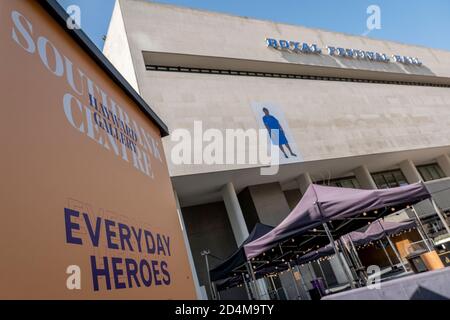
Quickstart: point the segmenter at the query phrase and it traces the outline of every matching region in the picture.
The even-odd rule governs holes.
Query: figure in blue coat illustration
[[[280,149],[286,158],[289,158],[283,146],[286,146],[292,157],[298,157],[292,150],[290,146],[284,130],[281,125],[277,118],[270,114],[270,112],[267,108],[263,108],[264,115],[263,120],[265,126],[268,131],[270,137],[273,145],[278,145]]]

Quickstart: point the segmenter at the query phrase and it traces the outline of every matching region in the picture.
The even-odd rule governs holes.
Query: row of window
[[[350,78],[327,76],[318,76],[306,75],[290,74],[266,72],[261,72],[238,70],[230,70],[188,67],[174,66],[146,65],[146,70],[149,71],[175,72],[184,73],[209,74],[222,75],[237,76],[260,77],[296,79],[328,81],[356,82],[367,83],[389,84],[415,86],[438,87],[449,88],[450,85],[446,84],[440,84],[420,82],[387,80],[379,80]]]
[[[397,170],[386,171],[372,174],[375,183],[379,189],[384,189],[397,187],[406,185],[408,184],[407,180],[401,170],[397,168]],[[445,178],[445,174],[439,166],[439,165],[435,163],[416,167],[425,182]],[[327,180],[317,182],[318,184],[339,187],[360,189],[360,185],[355,177],[348,177],[339,179]]]

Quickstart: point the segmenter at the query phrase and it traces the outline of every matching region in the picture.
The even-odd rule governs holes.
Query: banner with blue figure
[[[267,131],[270,143],[274,146],[278,146],[280,151],[279,155],[280,157],[280,162],[299,162],[303,161],[300,150],[298,148],[293,137],[287,121],[282,110],[278,107],[270,103],[255,103],[251,106],[254,111],[259,128]]]

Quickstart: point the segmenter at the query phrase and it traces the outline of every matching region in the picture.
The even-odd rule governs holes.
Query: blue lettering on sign
[[[267,38],[266,41],[267,46],[270,48],[282,50],[287,50],[299,53],[308,53],[319,54],[321,53],[321,49],[315,44],[310,45],[306,43],[297,42],[285,40],[278,40],[271,38]]]
[[[83,241],[79,238],[78,238],[73,235],[73,230],[80,230],[80,225],[74,222],[72,222],[71,218],[74,217],[79,217],[79,213],[80,212],[66,208],[64,209],[65,215],[66,239],[66,243],[81,245]]]
[[[162,234],[149,232],[150,231],[100,217],[91,220],[90,216],[86,213],[81,214],[77,210],[65,208],[64,214],[66,237],[66,243],[72,245],[90,245],[94,247],[105,246],[112,250],[120,250],[124,252],[133,252],[134,257],[100,256],[89,256],[92,276],[93,291],[131,288],[135,287],[166,286],[171,285],[171,276],[166,258],[171,256],[171,246],[170,237]],[[136,252],[143,254],[136,259]],[[85,228],[86,232],[82,232]]]
[[[387,63],[392,61],[408,65],[423,66],[422,62],[417,58],[409,57],[407,56],[393,55],[392,59],[384,53],[348,48],[329,46],[327,46],[328,55],[336,57],[340,57],[353,59],[357,59]],[[289,51],[293,53],[316,54],[322,54],[322,49],[315,44],[302,43],[298,41],[290,41],[283,39],[279,40],[272,38],[266,38],[267,47],[278,50]]]

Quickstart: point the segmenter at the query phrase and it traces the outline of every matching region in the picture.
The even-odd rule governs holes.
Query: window
[[[360,188],[360,186],[356,178],[354,177],[349,177],[345,178],[342,178],[330,180],[326,180],[318,182],[316,183],[318,184],[328,186],[340,187],[347,188],[356,188],[356,189]]]
[[[417,168],[424,181],[429,181],[441,179],[445,177],[445,175],[441,168],[440,168],[438,164],[434,163],[434,164],[419,166]]]
[[[146,70],[149,71],[176,72],[186,73],[207,74],[234,76],[266,77],[273,78],[305,79],[311,80],[330,81],[350,82],[369,83],[394,84],[395,85],[423,86],[438,87],[442,87],[446,88],[450,87],[448,84],[441,84],[421,82],[410,82],[390,80],[374,80],[370,79],[348,78],[333,77],[298,74],[275,73],[251,71],[231,69],[232,67],[225,69],[216,69],[192,67],[188,65],[184,66],[171,66],[150,64],[146,64]],[[220,65],[228,64],[225,58],[216,58],[208,57],[208,61],[218,59],[217,64]],[[187,55],[183,55],[185,60]]]
[[[372,176],[376,184],[379,189],[384,189],[397,187],[401,186],[408,185],[408,183],[405,177],[401,171],[402,170],[395,170],[391,171],[383,172],[372,174]]]

